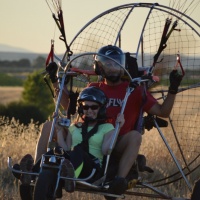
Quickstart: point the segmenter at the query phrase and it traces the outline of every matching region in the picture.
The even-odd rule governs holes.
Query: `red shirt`
[[[108,99],[107,107],[106,111],[108,119],[108,122],[112,123],[115,127],[116,116],[117,118],[118,113],[120,113],[122,104],[126,93],[126,90],[129,84],[128,82],[123,82],[119,85],[115,86],[110,86],[102,82],[103,83],[92,83],[88,86],[95,86],[100,88],[105,93],[109,100]],[[137,121],[139,116],[140,110],[140,109],[143,104],[142,102],[144,101],[142,95],[143,90],[141,86],[139,87],[138,87],[132,92],[128,98],[128,99],[124,112],[125,122],[119,133],[121,135],[123,135],[132,130],[134,130],[135,124]],[[143,110],[146,112],[156,103],[157,103],[156,99],[148,92],[147,93],[146,100],[144,104]]]

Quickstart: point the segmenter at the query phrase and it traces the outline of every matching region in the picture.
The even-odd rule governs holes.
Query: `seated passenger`
[[[78,98],[78,112],[80,116],[80,120],[71,125],[69,128],[65,127],[59,125],[59,119],[58,117],[56,126],[57,132],[57,139],[58,145],[64,149],[67,153],[65,155],[65,160],[62,165],[61,176],[75,177],[79,177],[85,178],[90,175],[95,165],[97,171],[101,169],[102,164],[103,156],[107,154],[108,152],[114,131],[114,127],[111,123],[106,123],[106,110],[107,98],[102,90],[96,87],[90,87],[83,90],[80,94]],[[28,172],[29,171],[39,171],[34,169],[33,164],[33,160],[32,156],[28,154],[21,159],[20,166],[18,164],[18,169]],[[31,175],[22,174],[22,175],[14,173],[15,177],[19,178],[21,180],[22,184],[29,185],[31,181]],[[68,192],[73,192],[75,187],[74,181],[65,180],[65,190]],[[124,116],[121,114],[119,114],[116,121],[120,123],[120,129],[124,123]],[[13,168],[17,169],[16,164]],[[94,163],[95,160],[96,166]]]

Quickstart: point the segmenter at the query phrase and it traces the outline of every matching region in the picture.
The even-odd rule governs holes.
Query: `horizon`
[[[37,57],[41,56],[45,58],[46,59],[48,55],[48,53],[44,53],[30,52],[24,52],[18,51],[20,52],[12,51],[1,51],[0,49],[0,61],[10,61],[10,62],[14,61],[18,61],[22,59],[27,59],[31,61],[31,62],[35,60]],[[193,55],[188,56],[183,54],[182,56],[181,54],[182,61],[182,65],[184,65],[188,63],[187,62],[188,61],[184,61],[184,57],[189,57],[193,58]],[[200,55],[198,56],[196,56],[196,60],[193,62],[198,66],[199,61],[200,59]],[[141,62],[139,58],[138,59],[138,64],[140,68],[141,66]],[[63,54],[59,54],[58,57],[62,58]],[[153,54],[149,54],[153,57],[155,55]],[[138,55],[140,58],[140,53]],[[169,54],[172,55],[174,54]],[[1,47],[1,43],[0,45]],[[144,65],[143,67],[145,67]]]
[[[51,41],[52,38],[55,39],[55,53],[62,54],[66,51],[62,41],[59,40],[59,31],[55,24],[54,20],[52,18],[51,13],[45,1],[39,3],[36,1],[32,2],[31,7],[27,1],[21,0],[20,2],[16,1],[12,2],[8,1],[5,1],[0,8],[0,12],[2,16],[2,20],[6,16],[5,20],[0,21],[2,27],[0,40],[0,44],[10,46],[9,53],[13,49],[20,51],[39,53],[49,53]],[[130,3],[136,3],[136,1],[125,0],[121,0],[120,2],[114,0],[104,1],[98,2],[90,0],[85,0],[83,3],[77,0],[73,0],[75,1],[69,3],[64,1],[62,7],[64,19],[67,42],[70,43],[71,41],[81,28],[91,20],[98,15],[103,12],[114,7]],[[195,20],[199,23],[200,21],[199,16],[200,6],[198,6],[197,9],[193,8],[194,12],[191,13],[192,8],[185,14],[191,14],[191,18]],[[158,4],[169,6],[170,0],[157,0]],[[153,3],[156,1],[148,0],[148,3]],[[11,14],[7,15],[8,8]],[[85,12],[86,10],[90,10],[90,12]],[[21,8],[19,13],[19,9],[15,8]],[[31,12],[35,10],[36,12]]]

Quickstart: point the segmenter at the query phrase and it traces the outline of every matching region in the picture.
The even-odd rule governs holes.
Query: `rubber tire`
[[[191,199],[192,200],[200,200],[200,178],[195,184],[192,192]]]
[[[54,191],[56,186],[57,178],[57,170],[51,169],[43,169],[43,170],[39,175],[36,182],[35,186],[34,195],[34,200],[54,200],[57,198],[52,195],[54,195]]]
[[[21,200],[32,200],[33,198],[33,186],[29,185],[25,185],[21,184],[19,189],[20,193]]]

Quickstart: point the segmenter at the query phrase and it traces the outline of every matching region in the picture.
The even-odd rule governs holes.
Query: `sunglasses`
[[[86,105],[81,106],[83,107],[83,110],[89,110],[87,109],[91,108],[91,110],[97,110],[99,107],[99,105],[90,105],[92,106]]]

